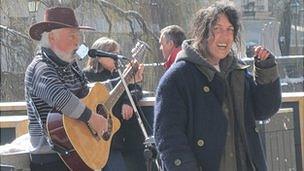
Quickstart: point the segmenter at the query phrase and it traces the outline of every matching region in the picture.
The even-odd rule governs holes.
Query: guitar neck
[[[107,109],[112,109],[113,107],[116,103],[122,94],[124,92],[125,88],[122,81],[120,80],[114,88],[110,93],[110,96],[104,104]],[[135,72],[135,69],[133,69],[137,67],[130,67],[129,71],[128,69],[124,77],[125,81],[126,81],[127,85],[131,82],[133,73]]]

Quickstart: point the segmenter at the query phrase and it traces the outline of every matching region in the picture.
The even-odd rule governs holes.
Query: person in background
[[[69,8],[59,7],[54,7],[45,10],[44,21],[32,25],[29,30],[29,34],[31,38],[39,42],[39,48],[37,53],[28,67],[25,73],[25,95],[28,119],[29,119],[29,129],[30,139],[33,149],[30,155],[31,160],[30,165],[32,171],[39,171],[44,170],[55,171],[68,170],[58,155],[47,142],[47,134],[43,128],[46,123],[46,119],[49,113],[54,109],[70,117],[91,125],[92,129],[98,133],[106,131],[108,127],[107,120],[102,116],[91,110],[79,100],[88,94],[89,90],[88,86],[83,74],[76,63],[75,57],[75,53],[82,41],[80,31],[80,29],[93,30],[93,28],[85,26],[79,26],[73,10]]]
[[[130,163],[126,163],[123,155],[124,149],[128,148],[130,147],[125,145],[127,138],[129,137],[126,137],[129,132],[134,132],[137,124],[136,116],[134,116],[134,112],[126,93],[124,93],[115,105],[112,110],[114,115],[119,119],[121,123],[121,127],[118,131],[114,136],[112,142],[110,154],[109,159],[106,165],[103,169],[105,171],[122,171],[127,170],[127,165]],[[96,81],[104,82],[109,91],[115,87],[119,80],[119,75],[116,69],[116,62],[112,58],[102,57],[92,58],[90,57],[88,61],[87,66],[83,71],[89,82],[98,82]],[[105,37],[101,37],[94,42],[91,48],[113,53],[120,53],[120,46],[115,40]],[[135,82],[128,86],[131,92],[134,99],[138,99],[142,98],[142,91],[140,86],[136,82],[142,81],[143,65],[139,65],[139,68],[135,76]]]
[[[177,53],[181,50],[181,47],[182,43],[186,38],[184,31],[180,26],[175,25],[171,25],[164,28],[160,31],[160,36],[159,41],[160,45],[160,49],[162,52],[163,56],[166,61],[164,65],[165,69],[168,69],[174,62],[176,58]]]
[[[256,130],[255,121],[268,119],[278,111],[281,101],[280,81],[275,57],[266,49],[260,46],[255,47],[254,76],[249,72],[246,65],[235,55],[240,49],[240,32],[241,27],[239,13],[232,3],[226,1],[216,3],[207,8],[201,9],[196,13],[192,27],[191,39],[183,42],[182,50],[178,55],[176,63],[166,71],[161,79],[156,92],[154,134],[157,149],[164,168],[168,171],[182,171],[186,170],[197,171],[201,170],[216,171],[266,171],[267,167],[259,136]]]

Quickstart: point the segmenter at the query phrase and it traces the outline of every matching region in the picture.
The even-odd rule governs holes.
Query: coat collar
[[[191,40],[187,40],[186,42],[185,40],[182,46],[182,51],[178,54],[177,58],[177,62],[182,60],[187,61],[192,63],[197,67],[200,72],[206,76],[209,82],[211,82],[218,71],[210,64],[207,62],[206,58],[201,55],[192,45],[192,41]],[[225,78],[231,71],[236,70],[244,70],[251,66],[245,64],[245,63],[238,59],[231,53],[227,56],[227,57],[220,61],[220,65],[221,71],[220,73],[224,74]]]

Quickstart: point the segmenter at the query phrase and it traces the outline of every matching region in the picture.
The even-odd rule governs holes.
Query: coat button
[[[231,157],[234,157],[234,153],[230,152],[232,153],[229,153],[230,158]]]
[[[197,145],[200,147],[204,146],[204,140],[200,139],[197,141]]]
[[[207,93],[211,90],[210,89],[208,86],[203,86],[203,91]]]
[[[223,109],[224,113],[227,114],[229,113],[229,111],[228,107],[224,106]]]
[[[175,166],[180,166],[181,164],[181,160],[180,159],[176,159],[174,162]]]

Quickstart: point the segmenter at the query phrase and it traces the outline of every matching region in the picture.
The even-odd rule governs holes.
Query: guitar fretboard
[[[112,109],[113,107],[116,103],[122,94],[124,92],[125,88],[122,81],[120,80],[114,88],[110,93],[110,96],[104,104],[107,109]],[[127,72],[124,77],[125,80],[127,84],[128,85],[132,79],[132,75],[137,69],[138,65],[131,67]]]

